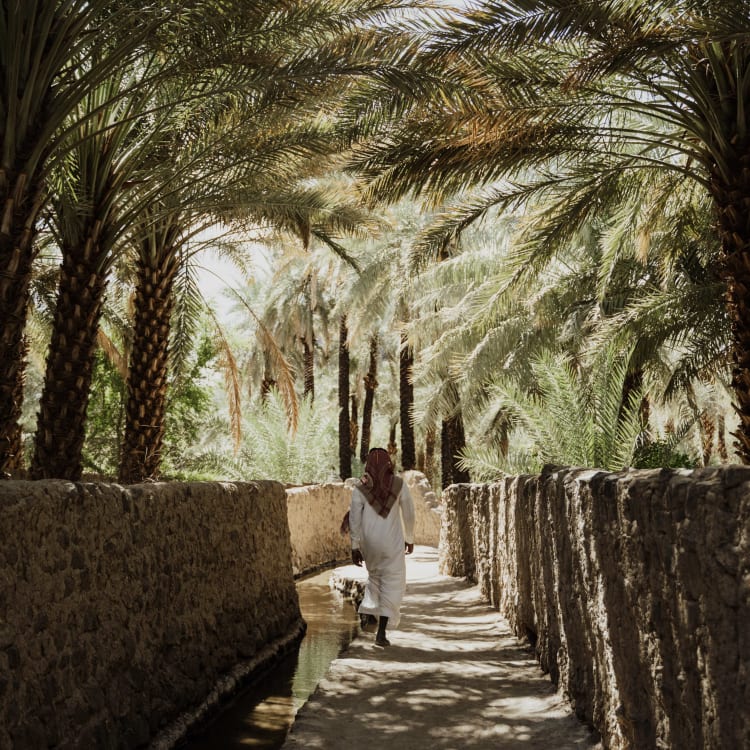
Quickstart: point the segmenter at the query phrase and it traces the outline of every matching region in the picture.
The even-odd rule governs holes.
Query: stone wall
[[[415,544],[437,547],[439,543],[443,506],[437,498],[424,474],[417,471],[408,471],[403,473],[415,505]]]
[[[222,675],[274,645],[300,636],[303,628],[291,568],[291,549],[283,485],[273,482],[243,483],[147,484],[125,487],[112,484],[0,481],[0,748],[129,748],[143,745],[180,714],[203,701]]]
[[[292,543],[292,567],[295,575],[300,575],[339,561],[349,559],[350,555],[349,537],[340,533],[340,526],[343,518],[349,507],[351,490],[342,483],[328,483],[317,485],[313,485],[290,488],[286,490],[287,496],[288,520]]]
[[[489,601],[506,616],[518,635],[530,638],[542,665],[570,701],[578,715],[601,731],[604,748],[715,750],[750,747],[750,466],[694,470],[629,471],[617,474],[578,470],[550,470],[537,477],[511,477],[491,485],[455,485],[444,494],[445,508],[440,547],[441,572],[476,580]]]
[[[292,562],[295,575],[300,575],[320,567],[350,559],[350,536],[339,533],[341,522],[349,508],[351,500],[351,485],[339,482],[334,483],[287,488],[289,526],[292,540]],[[403,474],[415,503],[415,543],[437,547],[439,541],[442,509],[425,476],[421,472],[409,471]]]

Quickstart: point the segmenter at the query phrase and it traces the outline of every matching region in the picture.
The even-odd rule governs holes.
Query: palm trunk
[[[397,422],[393,422],[390,427],[389,434],[389,440],[387,448],[388,453],[395,465],[395,458],[398,452],[398,448],[396,442]]]
[[[471,481],[469,473],[458,466],[458,458],[465,445],[465,434],[461,410],[448,419],[442,422],[441,437],[442,481],[443,490],[449,485],[455,483],[467,483]]]
[[[371,431],[372,417],[375,391],[378,385],[377,378],[377,366],[379,343],[377,333],[370,338],[370,352],[369,369],[364,379],[365,397],[363,408],[362,423],[362,430],[360,446],[360,460],[365,463],[369,452]]]
[[[711,188],[716,209],[723,256],[722,275],[727,287],[726,302],[731,322],[731,359],[732,367],[731,384],[734,395],[734,407],[739,417],[739,425],[734,435],[739,456],[744,463],[750,463],[750,144],[746,135],[732,132],[727,134],[727,143],[733,144],[734,154],[727,154],[727,163],[738,165],[728,178],[717,168],[712,176]]]
[[[346,479],[352,475],[352,455],[350,447],[349,420],[349,341],[349,331],[346,324],[346,315],[342,315],[339,330],[339,472],[342,479]]]
[[[264,378],[261,384],[261,402],[265,403],[271,390],[276,387],[276,381],[272,379]]]
[[[402,470],[411,470],[415,468],[416,462],[414,433],[412,421],[414,402],[412,374],[413,364],[413,354],[408,345],[408,340],[404,330],[401,334],[400,365],[400,414],[402,462]]]
[[[309,396],[311,403],[314,401],[315,393],[314,362],[314,341],[310,345],[305,338],[302,339],[303,349],[304,386],[303,397]]]
[[[719,414],[717,421],[717,450],[722,464],[723,463],[728,463],[729,459],[725,436],[725,420],[723,414]]]
[[[265,350],[264,352],[264,374],[261,382],[260,395],[262,403],[265,403],[271,390],[277,386],[277,381],[272,376],[272,372],[269,363],[269,356]]]
[[[715,425],[707,410],[704,410],[699,417],[699,430],[701,442],[702,456],[702,461],[704,466],[709,466],[713,452],[713,446],[715,430]]]
[[[14,176],[5,168],[0,173],[0,184],[3,194],[0,199],[3,209],[0,225],[0,319],[2,326],[0,337],[0,477],[5,478],[13,471],[20,469],[23,463],[20,422],[22,406],[27,343],[24,336],[29,299],[32,264],[36,253],[34,247],[35,225],[42,194],[42,186],[36,185],[27,190],[27,175],[23,173]]]
[[[173,299],[172,290],[179,266],[177,252],[161,252],[161,262],[148,263],[141,259],[139,264],[135,306],[134,334],[127,383],[126,424],[118,480],[123,483],[134,483],[157,477],[159,472],[165,424],[165,412],[168,383],[168,352]]]
[[[356,448],[358,436],[358,401],[355,394],[351,394],[350,399],[350,454],[352,458],[356,457]]]
[[[349,407],[349,380],[350,370],[347,319],[343,314],[340,324],[339,353],[339,451],[340,477],[345,480],[351,476],[350,424]]]
[[[498,424],[498,444],[502,457],[507,459],[509,451],[509,439],[511,427],[509,419],[504,414]]]
[[[628,372],[625,378],[622,389],[622,396],[618,419],[622,417],[623,413],[629,402],[633,393],[643,389],[644,374],[642,369],[639,368]],[[643,394],[639,406],[639,414],[644,430],[648,430],[650,419],[650,402],[648,396]]]
[[[444,490],[453,483],[453,473],[454,463],[452,459],[452,453],[449,426],[449,423],[444,419],[441,423],[441,488]]]
[[[424,453],[425,457],[423,471],[431,485],[434,486],[434,466],[435,458],[436,436],[436,431],[434,426],[430,426],[426,431],[425,438],[425,449]]]
[[[96,222],[83,249],[69,250],[64,249],[52,335],[47,358],[45,380],[38,416],[34,455],[31,466],[31,478],[36,479],[55,478],[75,481],[80,478],[82,470],[82,453],[86,428],[86,419],[97,341],[97,335],[106,285],[106,277],[100,272],[102,249],[98,246],[101,224]]]

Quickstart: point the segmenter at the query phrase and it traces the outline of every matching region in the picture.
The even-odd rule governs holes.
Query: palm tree
[[[603,220],[582,232],[575,243],[559,252],[556,260],[523,284],[508,285],[516,272],[509,261],[514,250],[501,235],[493,239],[482,226],[464,231],[461,254],[431,266],[419,277],[414,294],[419,323],[412,331],[422,352],[418,384],[425,397],[419,421],[428,425],[454,414],[462,403],[473,456],[482,455],[482,473],[491,464],[509,466],[511,416],[506,406],[497,408],[488,395],[488,383],[502,381],[532,395],[536,385],[530,362],[545,356],[564,355],[581,370],[589,369],[597,353],[614,344],[621,352],[631,349],[621,402],[628,403],[629,383],[643,382],[643,405],[671,401],[670,409],[680,412],[681,392],[695,379],[705,382],[721,376],[729,328],[716,311],[722,288],[709,273],[716,254],[697,230],[704,223],[684,195],[672,192],[675,198],[674,208],[657,203],[660,221],[642,218],[651,228],[647,244],[634,242],[626,234],[639,232],[638,212],[646,213],[642,199],[623,207],[613,224]],[[643,195],[656,196],[652,181],[643,186]],[[663,442],[657,418],[652,439]],[[446,482],[452,474],[444,470]]]
[[[303,346],[303,358],[304,362],[303,367],[304,382],[303,397],[309,397],[310,401],[314,401],[315,395],[315,380],[314,376],[315,370],[314,360],[315,340],[314,334],[309,339],[305,337],[300,338]]]
[[[198,184],[225,180],[221,171],[251,166],[258,170],[260,165],[281,158],[286,151],[296,156],[303,152],[320,152],[324,127],[307,126],[306,132],[311,139],[302,145],[298,127],[290,140],[284,126],[293,117],[305,116],[308,111],[317,114],[320,102],[326,95],[337,97],[341,89],[333,87],[330,81],[333,74],[341,76],[342,67],[322,55],[323,61],[314,74],[307,68],[318,52],[329,53],[340,42],[329,34],[313,40],[313,49],[298,49],[300,20],[302,16],[322,28],[342,23],[340,16],[333,25],[331,18],[332,8],[323,3],[313,8],[288,8],[285,16],[271,18],[274,34],[293,32],[282,45],[280,35],[263,55],[259,48],[253,66],[237,66],[231,56],[235,36],[225,41],[229,52],[202,49],[205,74],[202,80],[191,82],[188,102],[181,101],[179,91],[161,89],[156,103],[162,112],[173,102],[179,104],[174,119],[176,131],[183,133],[179,139],[174,133],[163,139],[164,143],[150,151],[157,164],[167,164],[183,150],[190,154],[186,164],[213,158],[220,166],[197,174],[194,165],[189,168],[183,163],[173,177],[168,175],[169,191],[180,192],[179,180],[191,177]],[[66,472],[72,476],[80,470],[79,456],[85,415],[86,388],[76,404],[79,428],[69,435],[65,445],[55,439],[55,424],[60,425],[59,415],[72,411],[66,403],[60,409],[43,409],[35,458],[35,475],[40,476]],[[150,281],[156,272],[169,274],[164,280],[164,298],[169,298],[176,269],[169,259],[177,251],[175,246],[154,249],[152,242],[144,265],[139,272],[141,281],[149,289],[156,289]],[[267,7],[245,7],[241,22],[234,29],[238,39],[271,33],[263,27],[269,22]],[[252,132],[255,148],[248,153],[239,154],[234,162],[227,160],[226,133],[230,133],[234,144],[239,139],[238,122],[246,133]],[[152,440],[159,442],[158,431],[149,436],[142,434],[136,439],[131,430],[126,430],[126,439],[131,449],[124,452],[122,461],[129,455],[142,455],[140,448],[133,448],[134,441],[141,445],[149,443],[148,455],[159,456]],[[177,236],[192,231],[179,228],[179,221],[174,214],[173,195],[167,195],[171,205],[166,223],[156,229],[155,237]],[[200,122],[208,123],[221,122],[226,130],[215,137],[216,127],[208,127],[209,132],[216,142],[204,143],[196,125]],[[50,455],[51,446],[59,446],[62,450],[76,445],[72,461],[61,460],[55,464]],[[147,179],[148,188],[161,204],[159,193],[167,183],[152,178]],[[350,25],[371,11],[363,4],[351,10]],[[87,387],[88,379],[74,368],[68,380]],[[300,97],[300,78],[309,78],[308,92],[311,101]],[[294,55],[286,62],[277,54],[285,44]],[[262,149],[268,147],[269,134],[273,134],[276,152],[270,156]],[[52,378],[51,394],[63,394],[59,379]],[[108,134],[118,126],[133,125],[129,116],[109,127]],[[96,328],[96,315],[86,317],[89,333]],[[106,274],[106,264],[94,259],[100,274]],[[132,417],[144,407],[140,404],[127,411]],[[57,353],[51,361],[63,365],[65,358]],[[106,194],[110,199],[117,194],[116,186],[111,186]],[[159,369],[166,364],[158,356],[152,363]],[[194,215],[199,204],[193,199],[190,207]],[[88,347],[84,360],[90,362],[92,348]],[[151,411],[158,423],[161,419],[161,411]],[[345,63],[351,62],[351,56],[361,54],[361,49],[356,49]],[[216,147],[217,143],[225,148],[219,157]],[[235,64],[227,70],[221,61]],[[149,241],[135,243],[142,249]],[[155,385],[154,394],[161,393],[161,387]],[[141,321],[145,329],[151,327],[149,322]],[[137,151],[145,151],[142,140]],[[325,149],[331,151],[329,136]],[[65,347],[66,338],[60,338],[61,346]],[[147,218],[143,225],[147,227],[151,219]],[[165,330],[160,322],[156,330]],[[182,146],[183,141],[190,145],[189,149]],[[318,101],[314,107],[309,106],[313,100]],[[287,168],[286,178],[293,176]],[[129,478],[136,475],[128,469]],[[277,177],[284,178],[277,169]],[[232,205],[227,211],[237,210]],[[75,323],[67,322],[68,329]]]
[[[275,270],[262,319],[292,361],[296,358],[304,377],[303,396],[314,396],[315,382],[315,351],[325,360],[329,351],[331,320],[339,317],[333,301],[341,296],[341,284],[357,273],[357,259],[340,243],[343,236],[349,244],[378,231],[378,219],[357,200],[356,189],[345,181],[342,185],[335,175],[312,181],[305,192],[290,193],[288,199],[290,214],[283,222],[278,211],[274,218],[276,225],[264,240],[276,250]]]
[[[346,310],[349,317],[352,340],[368,339],[370,348],[370,370],[364,377],[365,401],[362,436],[368,440],[361,445],[361,456],[365,456],[369,445],[372,404],[367,402],[374,398],[378,352],[382,341],[381,330],[397,337],[399,413],[395,422],[401,427],[401,463],[405,471],[416,467],[416,448],[413,422],[414,402],[413,378],[414,352],[406,322],[410,308],[410,277],[406,270],[403,249],[409,237],[423,220],[414,206],[397,206],[389,215],[383,231],[375,240],[359,249],[359,257],[367,259],[360,274],[352,279],[339,301],[339,309]]]
[[[435,254],[469,224],[493,207],[544,206],[525,226],[524,268],[534,272],[568,242],[581,225],[611,206],[618,206],[631,188],[633,175],[641,169],[666,171],[678,181],[694,182],[712,202],[721,248],[721,278],[726,286],[726,310],[731,322],[732,389],[740,422],[736,440],[743,460],[750,463],[750,308],[745,291],[750,287],[750,170],[750,91],[745,84],[750,76],[750,16],[743,0],[696,3],[683,0],[655,4],[645,0],[602,3],[541,1],[533,4],[512,0],[503,3],[483,2],[466,11],[462,20],[445,26],[411,61],[412,89],[403,85],[387,104],[397,118],[388,125],[388,138],[376,129],[383,116],[384,91],[374,90],[361,131],[378,135],[361,149],[357,163],[372,179],[372,194],[396,199],[409,191],[422,192],[438,202],[468,189],[477,191],[462,198],[437,229],[425,238],[419,249]]]
[[[631,465],[642,430],[639,408],[641,394],[633,391],[623,404],[623,385],[627,374],[629,357],[611,348],[604,352],[589,370],[578,369],[561,356],[544,355],[531,363],[537,388],[530,393],[499,381],[490,388],[491,409],[510,411],[515,428],[513,454],[505,459],[493,458],[487,460],[488,450],[467,448],[462,466],[474,469],[479,476],[487,477],[496,476],[498,466],[510,472],[539,471],[544,463],[598,467],[610,470],[618,470]]]
[[[336,311],[346,311],[350,341],[367,342],[366,355],[362,358],[368,362],[367,370],[362,377],[364,397],[360,435],[360,460],[364,464],[371,445],[373,419],[375,412],[375,395],[378,388],[378,368],[380,359],[384,356],[383,346],[391,337],[390,327],[398,298],[398,280],[394,278],[391,264],[396,261],[397,248],[387,241],[388,229],[359,247],[356,253],[364,262],[359,273],[352,273],[343,279],[342,288],[338,289]]]
[[[157,79],[182,72],[219,71],[223,76],[223,91],[229,98],[251,99],[259,112],[275,104],[290,112],[307,103],[309,112],[323,119],[323,113],[346,88],[333,82],[379,69],[371,55],[381,55],[391,42],[381,26],[391,13],[409,4],[393,0],[352,2],[344,8],[327,0],[286,4],[282,12],[263,3],[238,1],[231,7],[224,1],[218,13],[215,0],[168,1],[146,8],[133,0],[75,0],[67,3],[47,0],[35,4],[11,3],[2,12],[3,49],[20,51],[2,58],[3,92],[2,140],[3,146],[2,182],[3,218],[0,228],[0,312],[3,322],[0,353],[0,472],[17,463],[24,352],[23,330],[29,295],[29,279],[36,252],[33,241],[37,216],[45,201],[51,166],[66,159],[65,143],[76,142],[65,123],[80,101],[104,80],[154,48],[160,51],[163,64],[155,75]],[[136,84],[139,88],[155,80],[147,76]],[[117,92],[117,97],[129,95],[127,90]],[[94,121],[98,111],[86,115]]]
[[[377,377],[377,370],[379,351],[379,339],[377,333],[373,333],[370,337],[369,346],[369,366],[363,381],[365,392],[365,396],[363,408],[360,447],[360,461],[365,464],[370,447],[371,431],[375,392],[378,384]]]
[[[137,256],[137,280],[134,304],[133,345],[131,350],[127,382],[126,422],[118,476],[120,482],[131,483],[157,476],[160,464],[167,390],[168,354],[172,308],[174,300],[172,290],[182,260],[180,251],[184,246],[184,224],[179,213],[162,213],[157,206],[153,221],[145,226],[140,234],[140,247]]]
[[[91,90],[71,117],[74,142],[70,147],[62,143],[68,155],[59,177],[60,189],[53,195],[50,224],[63,256],[55,318],[40,409],[31,474],[33,478],[80,478],[87,405],[100,316],[108,277],[123,248],[126,233],[152,205],[168,183],[174,191],[174,159],[178,151],[189,151],[180,142],[175,146],[174,132],[179,131],[186,136],[184,122],[189,116],[193,121],[217,86],[226,84],[225,77],[193,84],[187,99],[181,87],[153,73],[161,67],[160,55],[143,55],[132,69],[121,70]],[[167,234],[181,231],[171,216]],[[133,81],[149,77],[151,84],[137,87]],[[171,138],[172,148],[165,145]]]
[[[419,459],[428,474],[432,472],[435,435],[439,425],[440,432],[441,485],[443,489],[455,482],[470,482],[469,472],[459,466],[459,461],[466,444],[463,403],[476,399],[482,390],[470,373],[462,369],[468,358],[467,341],[477,344],[486,333],[487,321],[480,325],[469,301],[475,288],[486,282],[487,264],[475,258],[467,271],[466,259],[473,254],[467,253],[457,258],[445,258],[431,267],[414,282],[414,305],[416,322],[408,329],[415,345],[420,351],[419,372],[416,382],[420,395],[421,407],[415,417],[415,422],[421,425],[425,438],[424,458]]]
[[[197,317],[206,310],[195,280],[194,257],[222,240],[195,240],[211,222],[211,217],[198,221],[189,214],[198,206],[206,207],[199,195],[190,209],[186,209],[181,196],[172,195],[178,201],[170,210],[155,203],[141,214],[142,226],[134,228],[132,256],[128,258],[135,276],[131,338],[125,382],[124,428],[119,458],[118,480],[127,484],[158,477],[160,472],[169,392],[175,387],[189,344],[184,340],[195,330]],[[221,364],[227,381],[230,410],[231,429],[236,445],[240,440],[239,414],[239,381],[232,351],[218,322],[214,319],[214,345],[221,354]]]
[[[325,330],[329,310],[319,281],[318,258],[299,255],[289,250],[286,237],[279,237],[284,258],[274,276],[262,317],[263,321],[293,363],[298,358],[297,369],[301,369],[303,376],[303,397],[315,401],[315,358],[316,346],[321,346],[319,326]]]
[[[466,440],[462,415],[460,411],[443,421],[441,427],[441,462],[442,469],[441,478],[443,490],[452,483],[470,483],[470,473],[459,459],[466,448]]]
[[[65,152],[57,146],[70,135],[64,124],[82,100],[105,79],[143,52],[144,43],[157,31],[174,27],[173,6],[147,7],[133,0],[74,0],[68,3],[45,0],[37,3],[8,3],[0,11],[0,47],[7,52],[0,59],[0,75],[4,82],[0,96],[0,141],[3,155],[0,170],[0,203],[3,209],[0,225],[0,320],[4,321],[0,338],[0,474],[20,464],[20,416],[26,346],[23,335],[28,304],[32,266],[37,254],[35,243],[38,214],[46,202],[50,170],[56,160],[65,159]]]
[[[320,211],[300,218],[299,224],[304,230],[301,234],[306,261],[301,271],[296,272],[289,263],[283,264],[280,271],[281,293],[272,302],[273,313],[278,320],[274,330],[292,330],[294,341],[315,341],[313,313],[316,309],[324,325],[330,317],[339,319],[338,344],[339,472],[343,479],[352,475],[352,457],[356,455],[356,425],[357,395],[350,390],[351,367],[349,317],[349,292],[360,276],[357,258],[340,243],[340,237],[347,234],[354,243],[378,230],[380,222],[376,216],[348,197],[352,193],[356,196],[356,186],[331,178],[320,187],[330,190],[328,205],[320,205]],[[303,363],[306,395],[310,392],[311,370],[310,357],[305,347]],[[310,239],[316,241],[317,248],[311,248]],[[331,303],[336,297],[339,301],[334,309]],[[369,417],[372,413],[372,398],[369,407]],[[290,270],[293,283],[289,284]],[[339,202],[335,198],[340,191]]]
[[[339,373],[338,378],[339,424],[339,472],[342,479],[347,479],[352,474],[350,438],[349,389],[350,367],[347,320],[346,314],[340,317],[339,336]]]
[[[402,330],[400,338],[401,342],[399,354],[399,382],[400,404],[401,452],[401,462],[403,470],[413,470],[416,465],[416,454],[413,423],[414,397],[413,382],[413,373],[414,357],[406,331]]]
[[[196,250],[189,247],[190,239],[208,228],[218,215],[229,217],[234,212],[240,213],[242,221],[273,226],[288,233],[304,222],[313,234],[334,243],[331,234],[345,227],[358,232],[362,225],[356,221],[361,214],[336,205],[315,187],[277,192],[273,186],[279,175],[272,167],[279,162],[285,168],[304,173],[304,161],[298,158],[306,147],[293,141],[296,158],[280,159],[283,151],[272,137],[266,145],[274,161],[266,163],[262,158],[264,144],[257,142],[251,164],[239,169],[232,179],[206,194],[194,187],[206,184],[203,180],[190,180],[182,188],[194,197],[188,201],[184,192],[171,194],[174,205],[170,211],[160,207],[150,220],[148,216],[142,231],[136,233],[138,278],[134,330],[129,373],[125,431],[119,477],[122,482],[136,482],[158,474],[163,433],[168,371],[171,310],[173,302],[172,288],[180,267]],[[271,335],[259,318],[255,321],[265,332],[267,346]]]
[[[723,300],[727,289],[717,273],[721,253],[709,200],[688,183],[648,179],[618,214],[615,221],[601,236],[602,252],[598,262],[597,281],[605,315],[597,323],[592,343],[619,341],[624,346],[634,346],[634,357],[652,375],[658,374],[663,395],[671,396],[699,381],[705,382],[723,379],[727,373],[731,346],[731,325]],[[664,367],[665,349],[670,353],[670,366]]]
[[[48,354],[44,388],[41,399],[31,474],[33,478],[63,478],[75,480],[80,477],[86,414],[100,318],[108,276],[117,257],[124,233],[138,211],[138,204],[149,196],[131,186],[143,181],[144,162],[152,170],[150,142],[163,131],[164,118],[149,111],[151,102],[148,90],[133,92],[130,96],[119,98],[118,92],[132,87],[133,71],[122,70],[89,91],[72,117],[75,143],[69,148],[59,190],[51,199],[49,226],[62,255],[52,335]],[[90,112],[98,112],[96,119],[87,117]]]

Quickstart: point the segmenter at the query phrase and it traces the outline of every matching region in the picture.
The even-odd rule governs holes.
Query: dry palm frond
[[[128,364],[127,359],[105,332],[100,327],[97,333],[97,341],[99,345],[109,361],[115,368],[124,381],[127,379],[128,369]]]
[[[271,364],[277,377],[277,387],[283,399],[286,410],[289,430],[292,434],[296,433],[299,416],[299,407],[294,387],[294,374],[292,369],[271,332],[266,326],[263,321],[254,311],[241,294],[230,287],[232,293],[250,314],[257,326],[257,334],[264,349],[269,355]]]
[[[207,306],[205,306],[214,324],[218,340],[214,342],[219,351],[218,365],[224,376],[229,405],[229,411],[231,430],[235,456],[241,447],[242,431],[241,387],[239,369],[232,349],[217,318],[212,310]]]

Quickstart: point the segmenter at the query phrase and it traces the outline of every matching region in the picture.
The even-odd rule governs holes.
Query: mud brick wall
[[[222,674],[302,626],[291,566],[291,549],[284,488],[278,482],[145,484],[127,487],[112,484],[0,481],[0,748],[126,748],[142,746],[179,714],[202,701]]]
[[[287,488],[288,519],[292,543],[292,565],[296,576],[339,561],[344,561],[350,558],[350,550],[349,537],[340,533],[340,525],[350,503],[351,489],[342,483],[328,483],[324,484]]]
[[[551,469],[538,476],[509,477],[490,485],[454,485],[443,495],[445,504],[440,546],[441,572],[476,580],[487,599],[505,615],[518,635],[531,640],[541,663],[581,717],[599,730],[605,748],[713,750],[750,747],[750,466],[694,470],[628,471],[616,474],[572,469]]]
[[[350,559],[351,549],[349,536],[340,534],[340,525],[351,504],[351,486],[345,482],[322,484],[287,488],[289,526],[292,540],[292,559],[295,576],[326,565]],[[442,508],[423,474],[414,470],[403,473],[415,505],[415,543],[437,547],[439,541]]]

